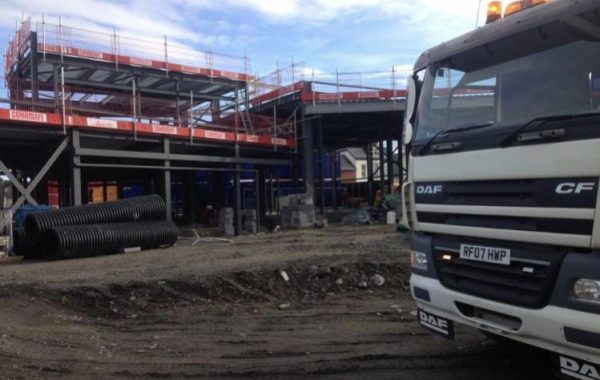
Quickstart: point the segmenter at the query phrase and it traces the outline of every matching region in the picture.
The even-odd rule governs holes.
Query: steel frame
[[[36,200],[31,195],[32,192],[46,175],[59,157],[65,150],[68,146],[69,141],[69,137],[65,137],[58,145],[54,151],[37,174],[25,188],[18,179],[14,176],[9,168],[0,159],[0,169],[9,179],[9,180],[17,190],[20,195],[11,208],[11,212],[14,213],[26,200],[33,205],[37,205]]]
[[[294,188],[299,191],[302,184],[305,192],[315,194],[315,146],[318,153],[320,209],[323,215],[325,205],[324,152],[338,149],[343,141],[360,146],[367,145],[369,199],[372,203],[374,178],[372,144],[379,144],[379,180],[381,189],[385,183],[383,164],[387,163],[389,189],[391,193],[394,174],[392,140],[401,140],[402,128],[377,119],[371,115],[394,114],[400,119],[404,108],[403,92],[393,88],[392,92],[372,86],[354,85],[361,90],[368,90],[364,97],[357,93],[344,94],[340,89],[339,73],[336,72],[337,95],[315,92],[315,85],[330,84],[315,79],[297,82],[292,75],[292,85],[275,87],[277,98],[256,96],[253,100],[246,80],[211,77],[155,68],[108,62],[50,52],[45,49],[45,35],[43,52],[38,52],[38,34],[31,31],[31,52],[29,61],[18,67],[16,77],[31,77],[31,91],[33,99],[38,97],[36,83],[40,78],[53,85],[55,96],[54,110],[56,114],[62,111],[63,139],[59,147],[36,175],[33,182],[25,189],[13,176],[12,181],[20,194],[19,205],[26,201],[35,205],[35,199],[30,195],[59,157],[68,150],[69,204],[82,204],[82,170],[89,168],[130,168],[160,170],[165,198],[171,215],[171,173],[178,170],[187,171],[194,170],[195,165],[187,166],[183,163],[204,163],[218,166],[210,170],[225,171],[224,165],[233,165],[235,195],[236,233],[241,232],[241,174],[243,164],[257,165],[257,204],[259,210],[266,209],[266,202],[260,202],[259,191],[266,195],[265,168],[288,165],[294,169]],[[297,143],[293,151],[280,151],[276,143],[268,149],[257,146],[241,145],[236,132],[235,141],[223,142],[195,141],[192,132],[189,140],[164,135],[141,135],[133,123],[133,138],[106,130],[82,130],[80,124],[67,127],[65,111],[65,82],[69,85],[79,85],[125,93],[133,92],[136,99],[141,99],[141,93],[174,102],[178,125],[189,95],[189,105],[204,101],[211,105],[191,115],[191,119],[210,121],[212,116],[241,110],[274,116],[273,134],[277,132],[277,115],[287,121],[294,120],[302,125],[301,134],[296,130],[296,140],[303,144],[299,155]],[[363,115],[360,135],[342,127],[355,115]],[[87,145],[86,140],[105,138],[108,142],[101,148]],[[181,147],[203,147],[202,153],[182,153]],[[230,120],[237,127],[246,126],[247,122],[243,115]],[[304,160],[304,173],[298,177],[296,173],[300,157]],[[110,144],[110,140],[130,142],[131,148]],[[151,144],[155,151],[135,150],[143,143]],[[141,107],[133,111],[133,118],[140,118]],[[332,180],[334,205],[337,177]],[[9,168],[0,161],[0,170],[10,173]],[[95,75],[99,71],[107,71],[109,76],[101,77]],[[332,155],[332,168],[336,167],[336,156]],[[170,63],[165,57],[165,68]],[[223,101],[235,104],[222,105]],[[384,140],[388,148],[384,152]],[[134,108],[139,101],[133,100]],[[182,89],[191,87],[191,92]]]

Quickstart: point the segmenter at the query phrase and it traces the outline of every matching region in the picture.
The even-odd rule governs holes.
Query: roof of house
[[[366,159],[367,157],[366,151],[362,148],[353,147],[345,149],[346,153],[347,152],[355,159],[360,159],[358,160]]]

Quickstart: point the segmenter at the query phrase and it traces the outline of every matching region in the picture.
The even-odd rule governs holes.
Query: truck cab
[[[555,352],[558,373],[571,378],[600,379],[600,206],[598,189],[600,176],[600,0],[557,0],[534,6],[493,22],[423,53],[416,63],[409,81],[404,148],[408,165],[407,180],[403,186],[403,224],[411,230],[411,292],[418,305],[421,324],[446,337],[453,337],[453,323],[460,323],[486,332]]]

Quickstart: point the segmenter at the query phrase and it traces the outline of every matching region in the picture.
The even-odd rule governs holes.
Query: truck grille
[[[541,308],[547,305],[560,265],[567,252],[556,249],[534,246],[512,245],[505,242],[473,241],[460,241],[449,238],[434,241],[434,261],[440,282],[448,288],[471,295],[518,306],[535,309]],[[459,248],[461,243],[511,248],[511,262],[510,266],[477,262],[459,258]]]
[[[578,177],[576,178],[560,178],[482,181],[421,182],[415,184],[416,191],[415,198],[417,204],[425,204],[487,206],[541,207],[590,208],[595,208],[598,179],[594,177]],[[567,196],[563,194],[558,194],[555,190],[559,184],[566,183],[578,183],[583,182],[595,184],[592,191],[585,191]]]

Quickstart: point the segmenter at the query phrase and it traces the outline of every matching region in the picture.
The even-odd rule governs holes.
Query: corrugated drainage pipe
[[[66,226],[50,227],[41,237],[41,242],[44,259],[61,259],[78,258],[119,253],[127,248],[138,247],[144,250],[174,245],[178,236],[178,230],[176,225],[169,221],[153,221],[149,222],[138,222]]]

